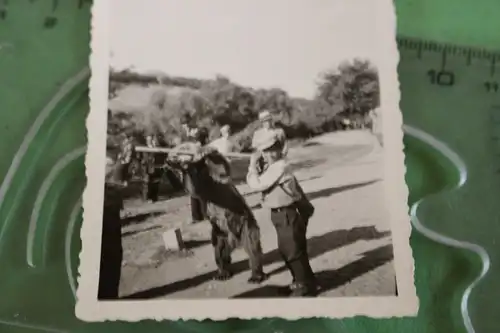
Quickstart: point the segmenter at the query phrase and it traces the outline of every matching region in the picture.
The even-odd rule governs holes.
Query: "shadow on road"
[[[314,141],[310,141],[308,142],[307,142],[303,144],[302,143],[302,147],[306,147],[304,148],[309,147],[315,146],[319,146],[323,145],[319,143]]]
[[[165,213],[164,211],[155,211],[157,212],[153,212],[143,213],[132,216],[125,217],[121,219],[121,223],[122,227],[128,226],[128,225],[140,223],[146,221],[148,218],[155,217],[159,216]]]
[[[373,180],[365,182],[354,184],[346,185],[338,187],[333,187],[307,193],[307,197],[311,200],[318,199],[316,198],[328,197],[334,194],[363,187],[379,182],[380,180],[376,179],[378,180]]]
[[[324,197],[328,197],[335,194],[359,188],[373,184],[381,180],[371,180],[373,181],[364,182],[356,184],[352,184],[338,187],[333,187],[320,190],[307,193],[306,194],[309,200],[312,200],[318,198]],[[251,209],[258,209],[262,208],[261,202],[251,206]]]
[[[313,168],[326,162],[327,162],[327,158],[322,158],[318,159],[313,159],[303,160],[295,162],[290,163],[290,167],[292,172],[294,172],[303,169],[309,168]]]
[[[160,229],[163,227],[159,226],[152,226],[147,228],[138,230],[128,231],[122,233],[122,238],[124,237],[133,236],[137,234],[138,234],[154,230]]]
[[[363,275],[393,260],[393,248],[392,243],[388,245],[382,246],[372,250],[367,251],[361,254],[361,258],[336,270],[328,270],[317,272],[316,275],[322,292],[334,289],[351,281],[355,278]]]
[[[334,230],[318,236],[314,236],[308,239],[308,251],[311,259],[361,240],[371,240],[380,239],[390,235],[390,232],[379,232],[374,226],[369,227],[357,227],[347,230]],[[148,299],[166,296],[166,295],[198,286],[212,279],[217,272],[213,271],[208,273],[203,274],[190,278],[174,282],[164,286],[157,287],[130,295],[123,297],[123,299]],[[263,263],[267,265],[278,262],[282,262],[281,257],[277,249],[275,249],[264,254]],[[248,260],[243,260],[233,264],[231,268],[235,275],[249,270],[248,264]],[[267,273],[271,276],[287,270],[284,265]]]
[[[276,285],[266,285],[240,294],[230,297],[233,298],[282,298],[290,296],[290,290],[288,286]]]
[[[186,248],[187,249],[192,249],[197,248],[211,244],[211,241],[209,240],[186,240],[185,242],[184,240],[184,245]]]
[[[361,258],[336,270],[326,270],[315,273],[319,286],[319,294],[339,287],[385,264],[393,259],[393,249],[392,245],[386,245],[363,253]],[[288,288],[284,286],[272,285],[268,285],[233,296],[232,298],[255,298],[264,297],[268,298],[279,297],[286,297],[289,293]]]

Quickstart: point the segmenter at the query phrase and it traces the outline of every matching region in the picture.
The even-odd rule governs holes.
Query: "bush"
[[[142,87],[144,94],[149,95],[149,104],[142,109],[135,112],[113,112],[108,123],[108,134],[114,137],[124,133],[138,137],[147,133],[157,133],[168,142],[173,142],[175,138],[179,137],[180,119],[184,114],[190,114],[195,125],[207,127],[212,140],[219,136],[219,127],[229,124],[235,134],[232,138],[238,151],[249,151],[253,134],[260,124],[256,121],[259,112],[265,109],[270,111],[290,139],[299,138],[307,138],[327,132],[355,127],[365,126],[367,114],[379,104],[378,72],[368,61],[356,60],[343,63],[335,70],[321,73],[316,96],[313,100],[294,98],[281,89],[255,89],[241,86],[220,75],[211,80],[203,80],[138,74],[130,71],[112,72],[110,80],[110,99],[120,95],[120,90],[131,84]],[[345,125],[344,119],[349,119],[349,125]]]
[[[233,135],[231,139],[235,146],[235,150],[239,152],[252,152],[252,146],[251,148],[253,136],[256,130],[259,128],[260,124],[258,121],[254,121],[241,131]]]

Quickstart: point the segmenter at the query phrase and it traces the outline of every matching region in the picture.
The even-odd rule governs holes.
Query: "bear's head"
[[[191,195],[200,195],[203,193],[209,193],[218,184],[228,184],[231,182],[230,165],[226,158],[215,149],[209,146],[201,146],[195,143],[187,142],[176,146],[169,154],[167,158],[167,165],[182,172],[184,176],[186,189]]]

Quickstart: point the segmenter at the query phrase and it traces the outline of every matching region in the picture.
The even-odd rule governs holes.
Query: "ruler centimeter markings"
[[[432,95],[436,105],[450,105],[456,113],[470,112],[471,117],[484,118],[483,125],[485,131],[489,132],[488,137],[492,140],[492,144],[480,141],[474,142],[479,149],[485,149],[492,155],[495,166],[493,172],[500,175],[500,70],[499,66],[500,50],[491,50],[402,37],[398,37],[397,42],[401,57],[401,61],[406,69],[414,67],[418,71],[422,72],[423,76],[427,75],[426,81],[422,81],[422,78],[401,77],[402,81],[416,79],[421,81],[420,86],[411,86],[421,90],[423,84],[432,86],[427,88],[426,92],[434,91]],[[457,107],[457,102],[463,101],[467,106]],[[471,102],[475,106],[471,109]]]
[[[485,76],[482,84],[486,93],[500,93],[500,78],[495,77],[500,74],[500,70],[497,66],[500,55],[500,50],[496,51],[465,46],[461,46],[431,41],[402,37],[398,37],[397,42],[400,50],[408,50],[415,51],[415,55],[419,60],[423,60],[424,53],[432,53],[440,56],[440,63],[438,68],[429,69],[427,73],[431,84],[446,87],[450,87],[456,84],[457,75],[452,69],[447,67],[450,57],[460,57],[464,59],[463,65],[468,67],[475,66],[487,67],[488,71]]]

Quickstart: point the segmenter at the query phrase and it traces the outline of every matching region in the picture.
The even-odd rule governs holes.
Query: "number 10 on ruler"
[[[429,77],[432,84],[443,86],[453,86],[455,82],[455,77],[453,73],[448,71],[443,70],[437,71],[439,70],[429,70],[427,73]]]

